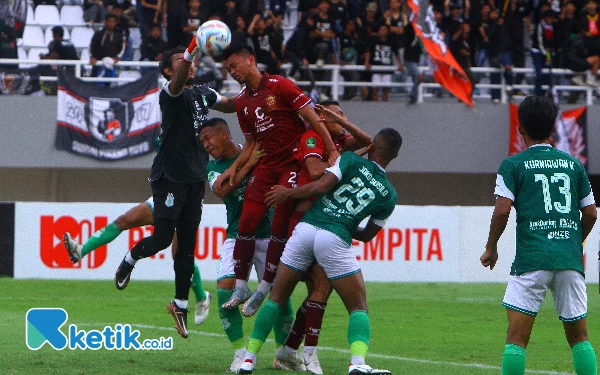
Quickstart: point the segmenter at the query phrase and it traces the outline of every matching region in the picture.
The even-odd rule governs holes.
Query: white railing
[[[348,65],[342,66],[335,64],[328,64],[321,67],[314,65],[307,67],[314,73],[320,70],[331,71],[331,81],[315,81],[314,85],[319,88],[327,87],[331,89],[331,98],[338,101],[342,87],[372,87],[405,88],[410,89],[412,82],[383,84],[359,81],[353,82],[347,82],[341,79],[340,71],[363,71],[367,69],[362,65]],[[99,77],[87,77],[82,74],[84,67],[91,68],[91,64],[78,60],[34,60],[0,59],[0,65],[6,64],[17,65],[52,65],[73,66],[75,70],[75,75],[85,81],[94,82],[130,82],[136,78],[126,77],[109,78]],[[501,73],[501,84],[480,83],[475,86],[479,89],[501,89],[501,102],[506,103],[509,99],[506,93],[506,84],[501,69],[485,67],[475,67],[471,69],[473,73],[478,74]],[[576,92],[584,92],[587,105],[593,105],[594,88],[586,86],[566,85],[555,85],[554,87],[557,91]],[[158,62],[136,61],[120,61],[114,66],[119,67],[153,67],[158,68]],[[418,102],[422,103],[424,98],[433,96],[433,94],[423,92],[427,88],[441,88],[437,82],[420,84],[418,90]],[[569,77],[574,74],[570,69],[551,69],[552,77]],[[535,71],[530,68],[513,68],[513,74],[523,73],[528,76],[535,76]],[[395,72],[395,68],[376,66],[372,66],[371,72]],[[532,90],[535,86],[527,84],[512,85],[513,89]],[[57,81],[57,77],[51,76],[40,76],[40,81],[47,82]],[[309,81],[296,81],[300,87],[310,87],[314,83]],[[422,73],[431,75],[431,69],[425,65],[419,68]],[[223,82],[234,87],[239,87],[236,81],[229,79]],[[282,64],[282,71],[288,71],[291,66],[290,64]],[[159,84],[164,84],[164,78],[160,77]],[[97,62],[96,66],[102,66],[101,62]],[[545,69],[544,73],[550,73],[549,69]]]

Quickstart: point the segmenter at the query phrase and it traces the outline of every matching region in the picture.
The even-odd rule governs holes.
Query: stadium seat
[[[70,40],[73,45],[77,48],[86,48],[90,46],[90,43],[94,33],[93,29],[84,27],[74,27],[71,31],[71,36]]]
[[[142,36],[139,28],[130,28],[130,37],[132,41],[132,43],[131,47],[135,49],[136,48],[140,48],[141,46],[142,40]]]
[[[28,58],[27,53],[25,49],[21,47],[20,47],[17,49],[18,53],[18,59],[21,60],[27,60]],[[31,68],[35,66],[35,64],[27,64],[21,63],[18,65],[19,69],[26,69]]]
[[[33,8],[31,5],[28,5],[27,10],[26,20],[25,24],[28,25],[34,25],[36,24],[35,20],[35,16]]]
[[[37,47],[35,48],[31,48],[28,53],[28,60],[32,60],[39,61],[40,59],[39,55],[48,53],[48,49],[46,48],[41,48]],[[36,66],[36,64],[32,64],[31,67]]]
[[[59,13],[57,7],[53,5],[39,5],[35,11],[35,22],[40,25],[49,25],[47,26],[59,25],[60,23]]]
[[[45,44],[46,46],[53,40],[53,36],[52,29],[53,28],[49,27],[45,30]],[[64,34],[63,37],[64,40],[69,40],[70,38],[70,34],[67,28],[63,27]]]
[[[41,28],[38,26],[32,25],[28,25],[24,28],[23,39],[23,47],[46,47],[44,35]]]
[[[89,48],[84,48],[81,52],[80,57],[80,61],[87,63],[85,64],[87,65],[82,65],[82,74],[86,74],[84,73],[87,72],[91,71],[92,67],[93,66],[89,65],[90,55]]]
[[[60,20],[62,25],[69,26],[80,26],[85,24],[83,17],[83,10],[82,6],[70,5],[66,5],[61,8],[60,13]]]
[[[136,80],[140,78],[141,76],[140,72],[138,71],[125,70],[119,72],[118,78],[132,78]],[[117,85],[123,85],[128,83],[132,81],[122,81],[117,83],[119,84]]]

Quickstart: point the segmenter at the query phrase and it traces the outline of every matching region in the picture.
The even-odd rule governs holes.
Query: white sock
[[[240,288],[244,288],[247,287],[247,281],[245,280],[240,279],[236,279],[235,286]]]
[[[269,283],[264,280],[262,280],[257,288],[257,290],[261,292],[266,295],[267,294],[269,293],[271,285],[271,283]]]
[[[365,365],[365,359],[363,356],[357,355],[353,355],[351,359],[351,364],[356,365]]]
[[[303,352],[308,353],[310,353],[316,351],[317,347],[315,346],[304,346],[303,351]]]
[[[235,355],[242,354],[244,354],[245,356],[246,352],[246,348],[242,348],[240,349],[239,349],[235,351]]]
[[[136,260],[132,258],[131,253],[132,252],[128,252],[125,257],[125,261],[131,265],[135,265],[136,261],[137,262]]]
[[[296,353],[296,350],[286,345],[284,345],[283,348],[284,351],[291,354],[294,353]]]
[[[174,299],[175,304],[180,308],[183,309],[187,309],[188,307],[188,300]]]
[[[256,354],[246,351],[245,357],[245,361],[250,360],[255,366],[256,362]]]

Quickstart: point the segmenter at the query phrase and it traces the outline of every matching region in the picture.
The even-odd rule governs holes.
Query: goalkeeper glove
[[[189,45],[184,53],[184,60],[188,62],[188,63],[192,63],[194,60],[196,56],[200,51],[200,50],[197,44],[197,39],[195,35],[194,36]]]

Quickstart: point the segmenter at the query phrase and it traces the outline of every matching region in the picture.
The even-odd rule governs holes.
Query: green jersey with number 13
[[[339,182],[330,191],[319,196],[301,221],[329,231],[337,235],[351,247],[352,235],[362,220],[369,216],[378,225],[382,227],[394,210],[397,197],[396,191],[390,183],[383,168],[371,161],[366,160],[352,152],[345,152],[337,160],[335,165],[326,170],[335,174]]]
[[[517,275],[536,270],[550,270],[571,269],[584,274],[580,209],[594,203],[594,199],[587,173],[579,160],[546,144],[533,146],[522,152],[504,160],[499,169],[496,183],[495,194],[512,200],[517,213],[516,248],[516,256],[511,269],[511,275]]]

